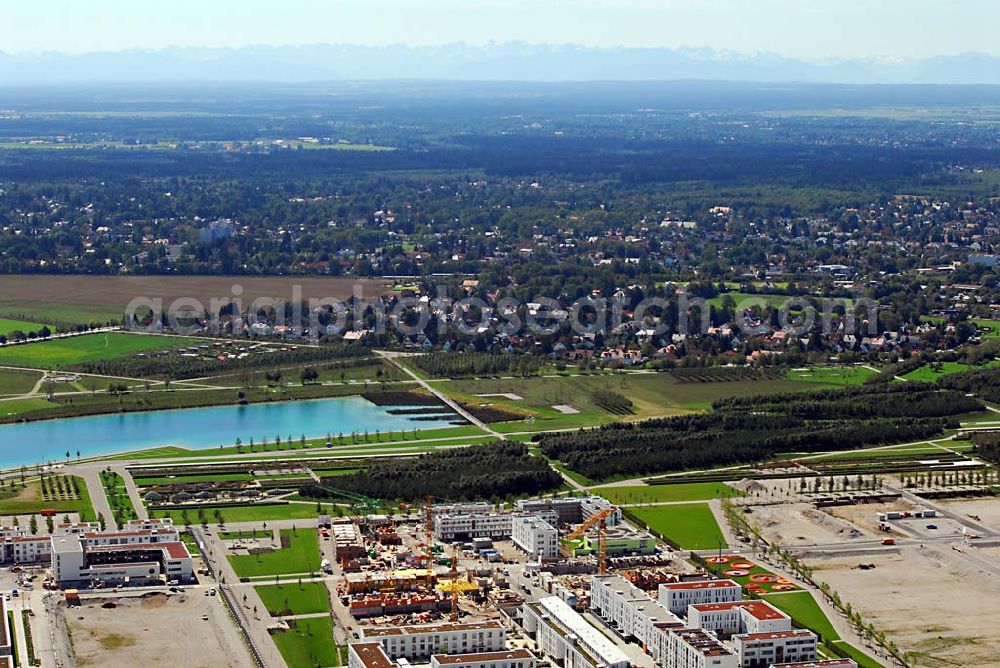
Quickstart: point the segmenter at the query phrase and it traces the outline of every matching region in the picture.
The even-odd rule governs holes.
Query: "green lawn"
[[[55,509],[60,515],[66,513],[78,513],[82,520],[92,520],[96,518],[85,482],[80,476],[69,476],[75,479],[78,493],[66,495],[62,498],[51,496],[47,498],[43,495],[40,482],[36,479],[27,481],[26,487],[13,490],[8,486],[3,488],[0,492],[0,515],[18,515],[35,514],[44,509]],[[19,482],[19,478],[12,479]]]
[[[44,326],[37,323],[20,320],[9,319],[5,318],[0,318],[0,335],[8,335],[15,330],[19,330],[25,333],[37,331]]]
[[[791,616],[796,623],[811,630],[821,636],[822,640],[829,642],[839,640],[839,636],[826,616],[810,592],[800,592],[766,594],[765,599],[774,606]]]
[[[768,393],[823,389],[823,383],[786,380],[751,380],[705,383],[680,381],[669,373],[604,373],[592,375],[571,375],[551,377],[468,379],[445,381],[432,381],[432,385],[455,399],[471,404],[487,404],[516,413],[534,417],[533,421],[517,420],[492,425],[496,430],[505,433],[524,431],[529,432],[590,426],[622,420],[622,416],[607,412],[593,401],[593,394],[600,390],[611,391],[624,395],[633,402],[633,417],[637,419],[674,415],[695,411],[709,410],[713,401],[722,398]],[[564,414],[553,408],[554,405],[569,405],[580,412],[572,414]],[[499,393],[519,395],[520,400],[494,396],[482,397],[476,395]]]
[[[275,504],[249,504],[238,506],[219,508],[224,522],[238,523],[243,522],[256,522],[287,519],[300,519],[315,518],[317,514],[313,505],[292,503],[288,504],[273,503]],[[151,509],[150,513],[160,517],[169,516],[178,524],[183,524],[184,511],[180,509],[159,510]],[[209,506],[204,509],[209,524],[216,524],[215,508]],[[199,523],[198,508],[189,509],[187,514],[191,524]]]
[[[229,531],[219,533],[219,537],[223,540],[232,540],[269,538],[273,536],[273,532],[272,531],[260,529],[261,530],[253,530]]]
[[[320,557],[317,533],[314,529],[301,528],[296,530],[288,529],[281,531],[282,544],[287,546],[269,553],[254,555],[232,555],[228,557],[236,573],[241,577],[248,577],[316,572],[320,569]]]
[[[808,382],[815,382],[836,385],[861,385],[869,378],[875,375],[875,372],[868,368],[857,366],[844,367],[832,366],[820,366],[801,369],[790,369],[786,377],[790,380]]]
[[[332,624],[329,617],[320,617],[294,620],[295,628],[285,632],[276,632],[272,637],[286,663],[290,666],[302,667],[311,666],[329,667],[339,665],[340,661],[338,649],[334,641]]]
[[[164,485],[203,482],[249,481],[255,479],[249,473],[221,473],[217,474],[177,475],[153,477],[133,477],[137,486],[142,487],[157,485]]]
[[[668,537],[684,549],[697,550],[718,548],[720,544],[726,544],[722,532],[707,503],[692,503],[663,506],[633,508],[629,510],[650,528]]]
[[[57,339],[9,347],[0,349],[0,365],[40,368],[53,368],[64,367],[91,361],[110,359],[142,351],[157,350],[191,345],[199,340],[180,337],[162,337],[111,332],[79,336],[63,339]]]
[[[328,612],[330,608],[329,591],[324,582],[309,582],[301,583],[287,582],[279,585],[265,585],[254,587],[268,611],[273,616],[305,615],[310,614]]]
[[[733,496],[744,496],[742,492],[722,483],[687,483],[641,486],[595,487],[589,491],[604,497],[613,503],[623,505],[663,502],[700,501]]]
[[[42,376],[39,372],[31,371],[13,370],[5,369],[0,371],[0,395],[16,395],[28,393]]]
[[[838,641],[831,643],[847,654],[862,668],[884,668],[884,664],[880,663],[874,659],[869,657],[850,644],[844,641]]]

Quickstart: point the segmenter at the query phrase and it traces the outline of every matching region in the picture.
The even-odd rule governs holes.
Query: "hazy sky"
[[[513,40],[607,46],[690,47],[704,46],[741,51],[769,51],[805,58],[883,56],[908,57],[976,51],[999,53],[995,26],[1000,25],[1000,0],[152,0],[2,0],[0,7],[0,50],[12,53],[47,50],[75,52],[175,46],[227,46],[335,43],[430,45],[462,41],[472,44]]]

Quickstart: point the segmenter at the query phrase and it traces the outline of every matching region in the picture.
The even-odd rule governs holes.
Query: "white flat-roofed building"
[[[847,658],[840,658],[836,659],[808,662],[799,662],[776,664],[771,664],[768,668],[858,668],[858,664],[854,660]]]
[[[112,532],[107,534],[74,534],[51,537],[51,569],[59,586],[82,584],[97,580],[107,584],[144,584],[166,580],[189,581],[193,579],[193,563],[186,546],[178,540],[171,541],[168,536],[148,535],[152,532]],[[147,533],[145,540],[139,540],[137,534]]]
[[[663,664],[667,668],[738,668],[739,660],[735,652],[722,643],[712,634],[702,629],[696,628],[670,630],[669,634],[670,648],[667,659]]]
[[[724,639],[734,634],[749,634],[772,633],[792,630],[791,618],[764,600],[748,600],[733,602],[690,605],[687,618],[688,626],[708,630]]]
[[[558,597],[546,597],[534,603],[528,602],[523,604],[523,623],[525,631],[534,638],[539,650],[563,668],[628,668],[630,659],[618,646]]]
[[[521,499],[516,502],[517,510],[528,513],[555,512],[558,520],[550,523],[557,527],[562,524],[580,524],[595,514],[613,506],[607,499],[599,496],[587,496],[585,497],[568,497],[552,499]],[[622,522],[622,513],[619,508],[605,520],[605,526],[615,526]]]
[[[775,663],[816,661],[818,638],[812,631],[801,629],[769,633],[741,634],[734,635],[731,640],[734,649],[739,657],[742,668],[766,668]]]
[[[516,515],[512,517],[511,534],[511,540],[526,553],[537,560],[558,558],[559,554],[558,530],[553,526],[540,517],[533,515]]]
[[[450,514],[441,512],[433,517],[432,524],[435,536],[443,542],[452,542],[458,540],[471,540],[475,538],[483,538],[498,539],[511,537],[513,530],[513,520],[517,515],[511,512],[490,510],[486,512],[466,512]],[[550,523],[556,522],[556,513],[550,512],[540,512],[529,514]]]
[[[51,538],[47,536],[15,536],[2,540],[2,562],[7,563],[22,564],[45,563],[50,562],[52,550]]]
[[[377,642],[354,642],[349,645],[348,654],[348,668],[395,668],[396,664],[389,658],[381,644]]]
[[[536,657],[526,649],[519,649],[457,655],[439,654],[431,655],[431,668],[536,668]]]
[[[671,628],[679,628],[684,626],[683,622],[675,615],[654,600],[645,592],[620,575],[594,575],[591,579],[591,589],[590,608],[624,637],[636,639],[657,662],[661,661],[665,651],[666,631]]]
[[[660,584],[658,588],[658,602],[676,615],[687,615],[689,605],[698,604],[734,602],[742,599],[742,587],[733,580],[724,579],[722,580],[706,580],[670,583]]]
[[[361,633],[362,639],[367,642],[379,642],[392,660],[404,659],[425,659],[434,654],[461,654],[491,652],[504,650],[506,645],[506,630],[500,622],[493,621],[465,623],[450,623],[422,626],[406,626],[362,628]]]

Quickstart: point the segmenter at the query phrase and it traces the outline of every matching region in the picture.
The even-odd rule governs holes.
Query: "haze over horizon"
[[[404,0],[255,0],[173,1],[136,4],[122,0],[93,0],[87,3],[41,0],[31,3],[5,3],[0,9],[0,84],[104,81],[255,80],[296,81],[349,79],[420,78],[555,80],[631,79],[720,79],[860,83],[1000,83],[1000,54],[991,27],[1000,22],[1000,6],[986,0],[949,3],[932,0],[886,0],[877,4],[851,0],[835,3],[810,0],[761,0],[750,4],[736,0],[538,0],[481,0],[473,3],[445,0],[415,3]]]

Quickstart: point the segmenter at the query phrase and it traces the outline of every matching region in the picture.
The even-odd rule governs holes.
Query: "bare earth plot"
[[[932,667],[944,666],[983,667],[1000,665],[1000,579],[961,560],[948,544],[925,544],[924,548],[909,545],[895,552],[849,557],[805,559],[815,570],[815,579],[823,581],[897,643],[902,650],[910,655],[912,665]],[[866,570],[859,568],[860,563],[876,567]]]
[[[1000,530],[1000,500],[988,497],[983,498],[959,500],[953,501],[942,501],[941,505],[945,506],[955,512],[970,516],[975,516],[981,518],[981,523],[993,529]]]
[[[65,609],[64,614],[71,636],[71,646],[78,666],[99,666],[103,668],[132,668],[138,664],[145,666],[183,666],[194,668],[240,667],[253,665],[252,659],[244,647],[236,627],[226,614],[222,603],[215,597],[205,597],[196,589],[193,593],[170,597],[160,594],[139,598],[113,599],[117,607],[105,610],[99,603],[86,602],[82,607]]]
[[[164,309],[175,299],[183,297],[198,299],[207,307],[211,298],[233,298],[233,287],[238,285],[242,292],[240,296],[246,306],[259,297],[290,300],[297,297],[304,300],[328,298],[343,299],[351,296],[354,285],[362,286],[364,297],[373,297],[386,291],[390,284],[384,280],[328,277],[176,276],[37,276],[12,275],[0,277],[0,313],[22,315],[34,314],[51,321],[88,322],[92,319],[119,319],[132,298],[163,299]],[[302,290],[296,294],[295,286]]]
[[[806,503],[797,503],[772,506],[755,506],[751,516],[760,526],[765,537],[770,541],[789,546],[812,544],[829,544],[856,541],[872,540],[872,535],[861,530]]]

